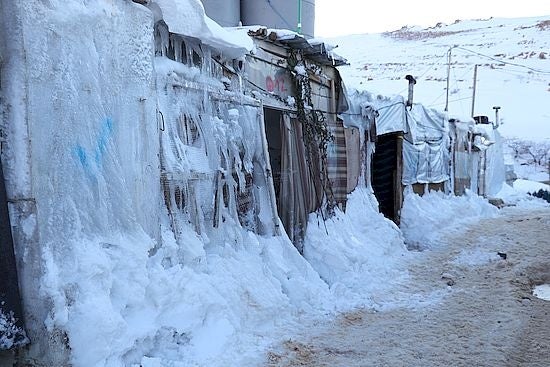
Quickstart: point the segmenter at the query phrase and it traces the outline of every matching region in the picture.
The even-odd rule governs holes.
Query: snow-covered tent
[[[265,124],[278,207],[278,212],[288,236],[300,251],[307,227],[308,216],[326,204],[324,209],[329,211],[338,204],[344,209],[348,193],[357,185],[358,165],[348,164],[348,157],[359,154],[358,134],[352,131],[346,130],[337,115],[347,109],[342,80],[335,66],[346,64],[345,60],[332,53],[330,47],[321,42],[307,40],[303,36],[287,30],[272,30],[261,27],[253,27],[247,31],[255,43],[255,51],[247,55],[244,67],[245,93],[261,100],[263,105]]]
[[[372,146],[372,155],[367,164],[367,176],[379,201],[381,212],[398,223],[402,199],[403,186],[411,186],[419,193],[424,192],[426,186],[432,189],[443,189],[443,184],[449,180],[449,134],[448,122],[444,114],[419,104],[413,104],[408,108],[402,96],[389,97],[377,96],[365,91],[356,91],[348,94],[351,113],[342,114],[345,124],[359,127],[365,131],[370,131],[370,137],[365,140],[375,142]]]
[[[141,365],[151,353],[177,356],[184,364],[207,350],[215,355],[209,336],[212,330],[224,330],[215,348],[220,350],[244,324],[312,303],[322,304],[321,295],[327,287],[284,236],[275,236],[280,228],[273,196],[261,101],[243,94],[241,68],[244,54],[253,47],[249,35],[225,31],[206,18],[199,0],[147,1],[148,8],[129,1],[3,0],[0,4],[0,107],[2,114],[2,162],[4,166],[23,309],[30,345],[18,354],[19,362],[48,366]],[[2,338],[14,329],[1,318],[0,329]],[[0,354],[0,364],[12,364],[15,354]]]
[[[467,188],[484,197],[494,198],[501,190],[506,178],[503,150],[503,141],[496,124],[490,123],[487,117],[473,119],[461,120],[457,118],[450,119],[451,133],[453,144],[453,156],[452,163],[454,192],[458,195],[463,194]]]

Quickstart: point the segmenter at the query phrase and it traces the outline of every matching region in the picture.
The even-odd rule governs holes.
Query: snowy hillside
[[[338,45],[336,52],[349,60],[351,66],[339,67],[348,88],[364,89],[385,95],[406,94],[407,82],[404,75],[411,74],[417,79],[414,100],[427,106],[444,110],[446,97],[447,67],[448,52],[451,48],[451,66],[449,84],[449,112],[450,116],[467,117],[471,114],[474,68],[478,64],[476,96],[474,114],[494,117],[493,106],[501,106],[501,117],[504,124],[500,131],[508,137],[550,138],[550,113],[547,106],[550,101],[550,15],[535,18],[497,19],[458,21],[450,25],[440,24],[426,29],[406,26],[396,31],[379,34],[354,35],[330,39],[330,43]]]

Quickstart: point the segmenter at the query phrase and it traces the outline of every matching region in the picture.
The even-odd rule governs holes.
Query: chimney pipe
[[[414,86],[416,83],[416,79],[411,75],[406,75],[405,79],[406,78],[407,79],[409,83],[408,90],[408,98],[406,104],[407,107],[412,108],[413,100],[413,92]]]
[[[495,111],[495,121],[494,128],[498,128],[500,126],[499,115],[499,109],[502,107],[498,106],[494,106],[493,108]]]

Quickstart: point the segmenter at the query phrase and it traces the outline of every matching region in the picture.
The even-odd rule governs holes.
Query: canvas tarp
[[[328,166],[328,175],[331,183],[333,195],[336,203],[345,203],[347,199],[347,158],[345,129],[341,121],[328,120],[327,123],[333,137],[332,141],[328,144],[327,150]]]
[[[281,164],[280,195],[278,203],[278,213],[290,239],[301,252],[301,244],[305,235],[307,227],[308,215],[319,208],[323,194],[320,180],[319,165],[314,162],[307,162],[305,147],[303,142],[302,127],[298,121],[287,114],[283,114],[281,125],[281,136],[282,140],[281,153]]]

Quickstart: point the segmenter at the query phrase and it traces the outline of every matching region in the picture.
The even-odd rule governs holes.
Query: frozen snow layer
[[[242,32],[229,32],[211,19],[205,13],[204,8],[200,0],[154,0],[153,3],[158,4],[162,12],[162,17],[167,24],[171,32],[198,39],[217,50],[221,51],[225,55],[230,58],[237,58],[242,56],[253,48],[253,43],[250,37]]]
[[[550,206],[548,203],[541,199],[527,194],[528,190],[519,189],[510,186],[504,183],[501,190],[494,196],[503,200],[506,205],[512,205],[519,206],[527,208],[537,208],[546,207]],[[531,187],[531,184],[527,185]]]
[[[307,234],[304,245],[304,256],[325,282],[329,285],[332,292],[336,297],[340,307],[348,308],[354,305],[372,306],[371,297],[390,288],[397,282],[407,277],[407,270],[403,265],[407,254],[400,231],[393,222],[386,219],[378,211],[375,197],[368,189],[359,187],[349,197],[345,214],[338,210],[335,216],[324,221],[315,213],[310,215]]]
[[[405,198],[401,214],[401,229],[406,239],[407,246],[412,249],[423,250],[440,246],[441,241],[438,235],[450,229],[460,230],[461,226],[476,219],[496,216],[499,210],[486,200],[468,191],[464,196],[454,196],[434,191],[425,194],[421,197],[407,187],[405,191]]]
[[[546,191],[550,191],[550,185],[539,182],[521,179],[518,179],[514,181],[514,189],[515,189],[521,192],[528,193],[532,193],[536,192],[540,190]]]

